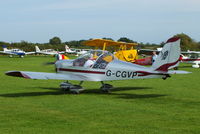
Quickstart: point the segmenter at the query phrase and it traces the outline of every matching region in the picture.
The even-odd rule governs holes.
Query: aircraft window
[[[91,51],[87,52],[87,53],[82,55],[78,58],[75,60],[74,59],[73,66],[91,67],[92,67],[96,61],[96,60],[102,53],[102,51]]]
[[[112,60],[113,62],[114,57],[111,53],[107,52],[105,53],[100,56],[99,57],[93,66],[93,68],[105,69],[109,62],[110,63]]]

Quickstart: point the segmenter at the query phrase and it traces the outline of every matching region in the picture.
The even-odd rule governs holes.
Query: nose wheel
[[[109,84],[105,84],[102,80],[101,82],[102,86],[99,88],[104,92],[110,93],[109,92],[111,91],[109,90],[113,88],[113,86]]]
[[[199,68],[200,67],[199,64],[196,64],[191,66],[194,68]]]
[[[84,90],[82,86],[81,85],[83,82],[82,80],[79,84],[79,85],[74,85],[70,83],[67,81],[68,82],[63,82],[60,84],[60,88],[63,89],[64,92],[69,91],[75,94],[79,94],[80,92]]]

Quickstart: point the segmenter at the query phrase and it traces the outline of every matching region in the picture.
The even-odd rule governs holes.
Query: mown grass
[[[5,56],[0,56],[0,78],[1,82],[0,87],[0,133],[4,134],[9,133],[48,133],[50,134],[59,133],[131,133],[142,134],[146,133],[151,134],[157,133],[162,134],[174,134],[178,133],[187,134],[189,133],[200,134],[200,86],[199,82],[200,70],[192,68],[190,65],[184,64],[181,65],[180,70],[184,70],[192,72],[191,74],[183,75],[174,75],[170,78],[166,80],[158,79],[134,80],[116,81],[108,82],[116,87],[111,93],[107,94],[102,93],[99,89],[101,83],[95,82],[87,82],[83,83],[83,87],[87,89],[82,93],[78,95],[70,94],[64,94],[59,88],[59,84],[63,81],[53,80],[32,80],[6,76],[4,73],[10,70],[22,70],[31,71],[52,72],[55,70],[53,65],[47,66],[43,66],[43,62],[54,61],[54,58],[50,56],[28,56],[24,58],[9,58]],[[73,81],[74,84],[79,82]]]

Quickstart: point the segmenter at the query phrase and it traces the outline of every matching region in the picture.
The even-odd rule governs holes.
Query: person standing
[[[152,63],[154,63],[157,57],[157,55],[155,51],[153,51],[152,56]]]

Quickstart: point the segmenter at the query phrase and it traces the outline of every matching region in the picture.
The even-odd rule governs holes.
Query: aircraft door
[[[111,53],[107,52],[105,53],[100,56],[99,57],[95,63],[94,62],[93,68],[100,69],[105,69],[108,64],[112,61],[113,61],[114,57]]]

